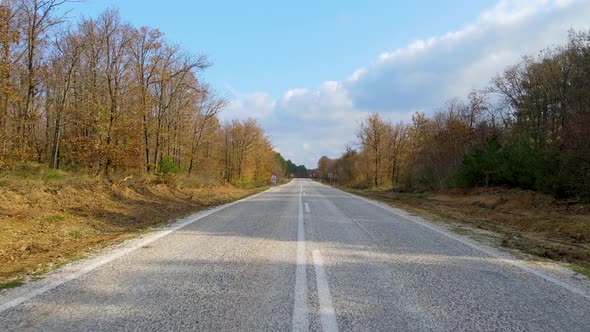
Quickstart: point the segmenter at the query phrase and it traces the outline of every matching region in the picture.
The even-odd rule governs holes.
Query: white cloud
[[[361,78],[361,77],[367,73],[367,68],[361,68],[357,70],[346,80],[348,82],[352,82],[356,81]]]
[[[471,89],[485,87],[491,78],[509,65],[518,62],[523,55],[534,54],[541,49],[565,42],[568,29],[585,30],[590,29],[590,0],[502,0],[493,8],[483,12],[475,21],[461,29],[422,40],[418,40],[405,47],[380,54],[374,63],[354,71],[342,81],[328,81],[313,89],[291,89],[275,101],[262,92],[246,95],[231,103],[226,116],[257,117],[270,134],[274,144],[296,163],[302,163],[312,168],[320,155],[337,156],[355,137],[355,131],[359,121],[371,112],[380,112],[393,121],[409,120],[415,110],[432,110],[443,104],[445,100],[454,97],[464,97]]]
[[[505,0],[498,3],[493,9],[483,12],[475,22],[460,30],[433,37],[426,40],[417,40],[406,47],[381,54],[376,62],[354,80],[344,85],[357,108],[388,112],[415,107],[430,109],[451,97],[464,97],[471,89],[484,87],[494,75],[501,71],[508,65],[518,62],[522,55],[533,54],[542,49],[565,41],[568,29],[589,29],[590,1],[538,0]]]
[[[221,114],[222,120],[236,119],[243,119],[252,118],[261,119],[272,115],[275,105],[275,103],[268,94],[261,92],[255,92],[257,93],[248,94],[237,99],[232,100],[226,108]]]

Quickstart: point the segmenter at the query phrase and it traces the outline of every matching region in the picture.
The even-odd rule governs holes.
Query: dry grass
[[[385,202],[423,216],[431,220],[453,224],[458,232],[468,232],[472,235],[495,239],[498,245],[560,262],[574,263],[578,272],[589,275],[590,269],[590,204],[583,204],[578,202],[557,200],[549,196],[533,192],[514,189],[492,188],[476,188],[467,190],[449,190],[425,193],[395,193],[387,191],[353,191],[358,194]]]
[[[26,276],[38,275],[100,248],[139,234],[151,226],[170,221],[207,207],[232,201],[260,191],[265,188],[253,188],[247,189],[216,185],[199,186],[177,179],[174,186],[163,184],[153,184],[153,178],[127,178],[116,181],[52,171],[30,169],[0,173],[0,283]]]

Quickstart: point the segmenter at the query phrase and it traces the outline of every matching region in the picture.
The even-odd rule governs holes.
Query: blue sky
[[[492,0],[473,1],[465,0],[439,1],[309,1],[249,1],[125,0],[121,1],[87,0],[73,5],[75,9],[73,15],[95,16],[108,7],[118,8],[123,18],[131,22],[135,26],[149,26],[159,28],[170,39],[191,51],[208,55],[215,65],[204,74],[207,80],[221,92],[231,95],[240,92],[265,91],[275,98],[293,87],[313,87],[327,80],[340,80],[349,75],[351,69],[362,66],[373,60],[376,54],[400,47],[418,38],[425,38],[443,31],[450,31],[461,27],[483,9],[493,4]]]
[[[543,48],[566,40],[568,28],[589,29],[590,0],[551,0],[343,1],[178,1],[131,0],[113,1],[88,0],[74,5],[72,16],[94,16],[108,7],[118,8],[123,18],[138,26],[158,27],[170,39],[191,52],[206,54],[215,63],[203,76],[219,93],[232,101],[223,115],[223,119],[255,117],[269,134],[277,150],[295,162],[313,168],[321,155],[338,156],[346,144],[354,143],[354,129],[362,117],[372,112],[379,112],[392,121],[408,120],[412,112],[422,110],[428,113],[452,97],[464,97],[469,90],[486,85],[494,74],[519,60],[522,55],[535,53]]]

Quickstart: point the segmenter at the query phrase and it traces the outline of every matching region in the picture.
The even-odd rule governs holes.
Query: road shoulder
[[[420,214],[413,210],[409,211],[399,208],[388,201],[384,202],[352,190],[344,190],[336,188],[347,194],[375,205],[411,222],[417,223],[443,234],[455,240],[468,245],[492,257],[505,260],[514,266],[568,289],[590,299],[590,280],[585,276],[573,270],[567,265],[540,258],[514,249],[505,248],[494,241],[499,235],[492,232],[450,222],[447,220],[433,219]]]

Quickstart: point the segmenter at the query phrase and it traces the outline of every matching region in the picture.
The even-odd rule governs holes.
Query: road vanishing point
[[[0,331],[375,331],[590,331],[590,297],[587,291],[544,272],[530,265],[396,209],[304,179],[297,180],[254,196],[210,210],[200,212],[88,259],[51,273],[43,279],[0,294]]]

